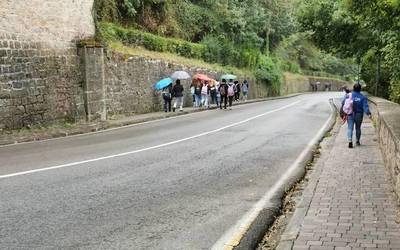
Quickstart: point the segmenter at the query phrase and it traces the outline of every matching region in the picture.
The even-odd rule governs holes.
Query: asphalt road
[[[340,93],[319,93],[303,95],[291,98],[237,106],[228,111],[212,110],[95,134],[4,147],[0,147],[0,249],[208,249],[259,200],[290,166],[329,117],[331,111],[328,98],[339,97]]]

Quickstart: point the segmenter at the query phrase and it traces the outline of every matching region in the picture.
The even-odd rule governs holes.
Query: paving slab
[[[303,197],[297,205],[293,218],[282,236],[281,241],[277,249],[346,249],[400,249],[400,225],[396,221],[399,210],[399,206],[390,183],[389,175],[386,171],[372,121],[366,119],[362,126],[361,145],[351,149],[347,147],[347,141],[346,137],[347,125],[337,126],[334,132],[335,136],[331,139],[331,143],[322,149],[321,157],[316,164],[315,171],[311,174],[309,183],[303,193]]]

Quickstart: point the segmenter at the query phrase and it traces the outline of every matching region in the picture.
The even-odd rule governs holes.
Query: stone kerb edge
[[[394,192],[396,193],[398,201],[400,201],[400,133],[400,129],[396,129],[396,127],[393,120],[388,120],[388,114],[395,119],[397,116],[400,122],[400,105],[381,98],[375,97],[368,97],[370,104],[371,109],[375,117],[376,130],[377,130],[380,148],[381,148],[386,167],[388,168],[393,186]]]

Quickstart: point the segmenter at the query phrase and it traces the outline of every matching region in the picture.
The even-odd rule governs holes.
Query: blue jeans
[[[354,126],[355,126],[356,130],[356,141],[359,142],[361,137],[361,126],[363,119],[363,113],[354,113],[356,114],[349,115],[347,122],[348,122],[348,129],[347,133],[348,141],[351,142],[352,142]]]
[[[195,94],[195,105],[196,107],[200,107],[201,103],[201,95]]]

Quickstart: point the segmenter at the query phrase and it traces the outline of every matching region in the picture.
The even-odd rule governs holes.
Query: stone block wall
[[[183,70],[192,75],[198,73],[202,73],[216,79],[224,72],[217,72],[209,69],[186,66],[159,60],[142,57],[131,57],[127,59],[124,55],[110,51],[108,51],[105,60],[105,78],[106,92],[107,114],[111,116],[116,115],[123,114],[127,115],[137,113],[144,113],[158,111],[162,110],[162,100],[160,91],[154,90],[153,84],[163,78],[167,77],[177,70]],[[250,83],[249,98],[264,97],[268,96],[268,88],[260,83],[256,83],[251,77],[241,76],[239,80],[246,78]],[[186,106],[192,106],[192,97],[190,93],[190,80],[181,81],[185,90],[184,102]]]
[[[370,108],[374,118],[375,118],[375,123],[380,145],[385,163],[385,165],[390,173],[393,185],[394,190],[400,201],[400,105],[383,99],[374,97],[370,97]]]
[[[106,113],[105,86],[105,79],[104,56],[104,51],[102,47],[88,46],[79,49],[83,65],[84,74],[83,89],[83,94],[84,104],[86,116],[87,121],[98,120],[105,121],[107,117]]]
[[[322,77],[308,76],[289,73],[284,73],[284,82],[281,87],[281,94],[284,95],[295,93],[308,92],[312,91],[311,85],[319,82],[320,84],[316,86],[318,91],[326,91],[328,86],[330,86],[330,90],[335,91],[339,91],[342,86],[347,86],[351,87],[349,82],[344,81],[340,80]]]
[[[83,79],[81,67],[75,40],[94,35],[94,25],[91,10],[94,0],[77,0],[73,1],[51,0],[33,0],[27,1],[1,0],[0,5],[0,129],[15,129],[43,122],[49,122],[59,119],[84,117],[82,86]]]

